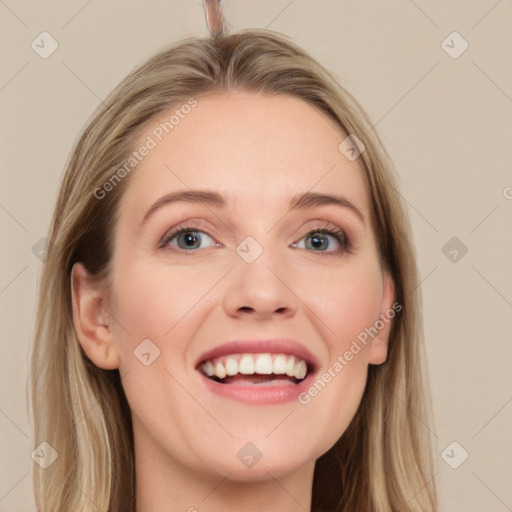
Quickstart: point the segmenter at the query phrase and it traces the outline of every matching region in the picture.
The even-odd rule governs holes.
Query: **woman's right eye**
[[[179,249],[188,250],[186,251],[207,247],[201,247],[201,243],[206,239],[213,240],[210,235],[200,230],[188,227],[184,227],[167,234],[162,241],[160,247],[164,247],[170,245]],[[218,245],[214,242],[210,247]]]

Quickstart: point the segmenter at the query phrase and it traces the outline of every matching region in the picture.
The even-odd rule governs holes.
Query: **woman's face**
[[[304,101],[286,96],[263,97],[248,93],[224,93],[197,98],[197,105],[164,132],[161,123],[168,121],[173,111],[150,123],[136,146],[152,146],[131,173],[120,205],[114,240],[112,290],[108,310],[112,315],[111,340],[119,356],[123,385],[132,411],[136,448],[174,466],[243,481],[287,474],[311,466],[344,432],[359,406],[365,385],[368,364],[381,364],[385,359],[389,321],[373,339],[363,334],[393,306],[392,282],[379,268],[375,236],[370,225],[370,202],[359,160],[350,161],[338,148],[346,135],[325,115]],[[337,196],[337,204],[315,196]],[[194,199],[196,191],[203,191],[202,202]],[[180,200],[171,200],[178,193],[188,194]]]

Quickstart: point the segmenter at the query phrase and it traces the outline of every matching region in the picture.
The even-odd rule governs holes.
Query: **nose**
[[[242,260],[229,275],[229,284],[224,299],[224,307],[227,314],[233,318],[268,319],[276,318],[283,319],[294,317],[300,300],[293,290],[293,274],[290,269],[286,267],[284,260],[276,254],[272,254],[270,249],[265,248],[262,253],[254,262],[248,263]]]

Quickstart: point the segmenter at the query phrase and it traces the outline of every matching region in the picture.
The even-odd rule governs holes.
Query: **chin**
[[[231,448],[218,445],[218,452],[209,454],[207,460],[203,460],[204,466],[208,466],[216,472],[225,476],[229,474],[229,480],[240,482],[255,482],[264,481],[270,478],[280,478],[304,469],[314,464],[317,459],[325,450],[302,446],[302,451],[297,449],[301,444],[288,437],[288,443],[283,443],[283,437],[276,435],[274,440],[265,439],[266,434],[260,433],[260,440],[248,441],[255,438],[248,435],[234,439]],[[216,445],[213,441],[209,448]],[[291,440],[292,447],[288,446]]]

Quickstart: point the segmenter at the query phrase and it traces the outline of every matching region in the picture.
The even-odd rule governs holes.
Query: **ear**
[[[82,263],[74,263],[71,273],[71,288],[74,328],[81,346],[88,357],[97,366],[104,369],[114,369],[119,368],[121,362],[119,354],[113,342],[112,317],[106,308],[107,296],[104,283],[92,278]]]
[[[381,364],[385,362],[387,355],[389,336],[393,319],[402,308],[399,304],[393,304],[394,298],[394,284],[389,272],[383,272],[382,277],[382,298],[380,308],[379,317],[374,326],[377,330],[377,334],[373,338],[369,350],[369,364]]]

